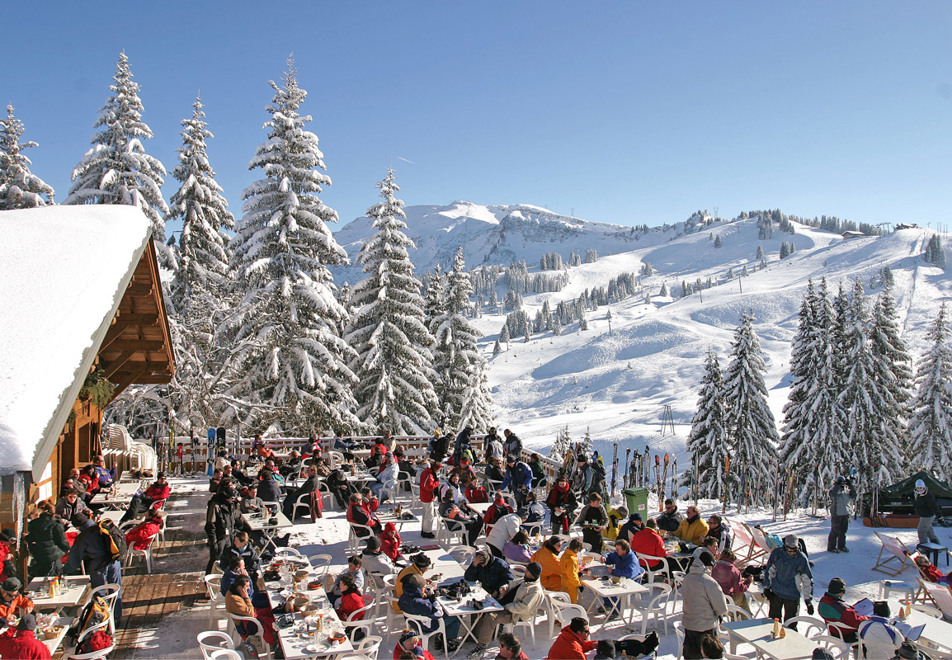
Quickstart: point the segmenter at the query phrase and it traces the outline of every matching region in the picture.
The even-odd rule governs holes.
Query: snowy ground
[[[842,577],[848,585],[848,601],[877,596],[882,574],[871,571],[879,551],[879,544],[871,528],[862,527],[861,521],[852,521],[848,536],[849,554],[829,554],[825,552],[829,523],[828,519],[811,517],[804,511],[793,512],[787,519],[773,522],[771,511],[753,510],[739,514],[729,507],[727,516],[763,526],[770,532],[783,536],[792,532],[805,539],[814,567],[816,601],[822,596],[826,586],[833,577]],[[195,635],[210,628],[208,607],[201,606],[164,618],[155,630],[141,631],[140,636],[141,653],[134,657],[194,658],[196,654]],[[343,569],[346,561],[347,522],[342,513],[332,511],[316,523],[299,523],[295,525],[290,544],[306,554],[330,553],[334,558],[332,573]],[[203,512],[207,496],[204,491],[208,481],[203,478],[173,480],[174,493],[187,496],[173,499],[184,515],[180,517],[190,525],[200,525],[199,513]],[[194,570],[195,564],[203,567],[207,554],[199,548],[184,556],[178,555],[163,563],[157,570]],[[600,616],[592,620],[595,639],[615,639],[629,632],[620,621],[604,628]],[[667,635],[659,629],[661,637],[660,658],[673,658],[677,647],[673,630]],[[532,659],[543,659],[552,641],[537,633],[537,645],[525,649]],[[380,658],[390,658],[396,635],[379,627],[373,633],[385,636]],[[403,541],[418,545],[423,542],[417,522],[404,526]],[[915,530],[878,530],[898,535],[907,545],[916,543]],[[720,511],[719,503],[702,500],[700,506],[704,516]],[[936,528],[941,540],[948,546],[952,540],[949,528]],[[897,579],[915,583],[915,577],[911,569]],[[653,497],[648,505],[657,511],[657,501]],[[218,628],[224,629],[224,621],[217,621]]]

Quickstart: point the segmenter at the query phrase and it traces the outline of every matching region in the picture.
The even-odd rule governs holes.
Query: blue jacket
[[[107,544],[95,521],[89,519],[81,528],[69,553],[68,567],[75,572],[80,570],[85,562],[87,574],[100,573],[105,570],[105,565],[119,562],[110,562],[111,553]]]
[[[95,471],[98,477],[100,487],[103,488],[110,487],[114,480],[114,473],[110,470],[100,466],[96,466]]]
[[[507,468],[502,484],[499,489],[504,490],[508,487],[512,492],[523,487],[527,489],[531,489],[532,481],[532,472],[530,467],[522,461],[517,461],[512,468]]]
[[[782,598],[789,600],[798,600],[802,597],[806,601],[812,600],[813,592],[813,575],[807,559],[799,550],[792,556],[787,553],[784,548],[780,547],[775,549],[771,554],[764,570],[764,589],[769,589]]]
[[[245,568],[252,580],[260,573],[261,569],[259,556],[252,546],[253,545],[249,542],[240,550],[232,543],[224,549],[220,557],[220,565],[227,570],[232,557],[238,556],[244,559]]]
[[[502,586],[510,583],[514,580],[514,576],[507,562],[502,559],[494,556],[490,563],[479,566],[470,565],[466,570],[463,578],[471,582],[479,582],[485,590],[491,594],[496,592]]]
[[[408,586],[405,586],[403,592],[398,602],[400,608],[404,613],[416,616],[424,616],[430,618],[432,622],[431,626],[423,631],[426,633],[432,632],[439,626],[439,619],[443,617],[443,611],[441,606],[438,601],[424,597],[420,589]]]
[[[645,572],[638,561],[634,552],[628,551],[625,555],[619,556],[616,551],[609,553],[605,558],[605,564],[613,566],[611,573],[614,576],[636,579]]]

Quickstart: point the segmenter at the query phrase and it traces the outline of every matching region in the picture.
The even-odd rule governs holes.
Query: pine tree
[[[485,358],[479,352],[477,341],[480,335],[467,318],[471,308],[470,298],[472,291],[469,275],[466,270],[461,246],[456,253],[454,265],[447,278],[447,289],[442,308],[442,313],[433,320],[435,327],[434,367],[438,375],[437,394],[442,407],[444,427],[451,429],[462,429],[466,424],[476,429],[486,429],[492,425],[492,403],[487,383]]]
[[[379,433],[387,428],[397,435],[428,433],[434,426],[431,417],[439,407],[433,387],[436,377],[429,348],[434,341],[425,324],[421,283],[414,275],[408,252],[415,244],[403,233],[406,226],[403,201],[394,197],[399,189],[391,168],[385,179],[377,184],[383,201],[368,209],[367,216],[372,219],[376,232],[361,248],[358,260],[367,276],[355,285],[351,299],[354,313],[351,329],[345,339],[358,353],[351,367],[358,379],[355,395],[358,405],[357,415]]]
[[[8,210],[30,208],[52,204],[54,200],[54,189],[30,171],[31,161],[22,151],[27,148],[36,147],[37,143],[32,141],[20,142],[20,138],[24,132],[23,123],[14,117],[14,109],[12,105],[7,105],[8,114],[6,121],[0,120],[0,210]]]
[[[758,245],[757,249],[756,256],[755,258],[759,260],[764,258],[764,252],[762,246]]]
[[[498,342],[507,344],[507,350],[511,340],[510,333],[508,323],[503,325]]]
[[[251,407],[261,425],[274,423],[284,432],[309,432],[317,428],[352,429],[360,425],[353,413],[356,404],[352,392],[358,381],[347,365],[357,355],[339,335],[340,325],[347,320],[347,312],[335,296],[335,289],[328,266],[347,263],[346,252],[334,239],[326,223],[337,221],[337,213],[318,198],[323,186],[330,185],[316,135],[305,129],[312,117],[298,113],[308,92],[299,87],[291,59],[281,85],[269,81],[276,94],[267,109],[272,118],[264,124],[269,134],[248,167],[262,170],[265,176],[243,190],[243,213],[232,243],[238,289],[244,292],[243,300],[225,327],[234,334],[237,379],[233,394]]]
[[[920,361],[916,379],[917,389],[909,425],[911,439],[906,459],[908,472],[921,469],[932,470],[944,481],[952,480],[952,350],[945,303],[943,303],[933,324],[928,333],[931,345]]]
[[[721,498],[725,488],[732,492],[732,485],[725,481],[725,457],[730,455],[730,441],[726,425],[727,415],[723,377],[717,356],[710,348],[705,361],[705,370],[702,379],[697,409],[692,419],[691,429],[687,441],[687,448],[692,457],[692,474],[695,468],[698,475],[698,493],[701,498]]]
[[[722,247],[722,240],[720,235],[717,235],[714,241],[713,247],[716,249]]]
[[[549,458],[556,461],[561,462],[568,453],[572,451],[572,442],[568,424],[559,429],[554,443],[551,447],[549,453]]]
[[[767,400],[768,394],[764,377],[766,369],[758,338],[753,328],[753,315],[749,312],[745,312],[735,333],[732,345],[731,361],[724,374],[725,399],[728,410],[726,422],[733,450],[733,463],[739,467],[735,474],[746,472],[748,485],[768,475],[770,462],[776,458],[776,446],[779,440],[775,422]]]
[[[434,270],[425,274],[423,280],[425,303],[424,309],[427,329],[434,338],[437,328],[436,319],[441,315],[447,288],[447,278],[438,263]]]
[[[101,110],[94,127],[102,129],[92,137],[92,147],[83,157],[72,173],[72,185],[64,204],[114,204],[139,206],[151,222],[156,251],[163,264],[174,269],[175,265],[165,240],[165,217],[169,211],[160,191],[167,171],[159,160],[146,153],[142,142],[153,137],[152,129],[142,120],[143,106],[138,95],[139,85],[133,82],[127,56],[123,51],[116,66],[115,83],[109,87],[113,94]]]

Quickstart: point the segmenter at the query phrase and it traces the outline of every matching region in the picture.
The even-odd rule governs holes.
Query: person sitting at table
[[[434,656],[427,650],[423,647],[421,637],[415,630],[407,629],[402,632],[399,637],[393,653],[392,660],[435,660]]]
[[[632,550],[638,553],[658,557],[665,557],[666,553],[662,537],[653,529],[647,528],[644,523],[641,514],[636,512],[629,515],[629,519],[619,530],[618,538],[629,541]],[[660,561],[654,561],[649,566],[653,571],[662,565]],[[640,533],[646,529],[650,530],[644,534]]]
[[[559,561],[563,540],[558,536],[550,536],[543,544],[531,557],[531,561],[539,563],[542,568],[540,580],[544,588],[551,591],[561,591],[562,579],[561,569]]]
[[[360,489],[362,507],[373,517],[376,518],[376,513],[379,509],[380,501],[378,497],[373,492],[369,487],[366,486]]]
[[[521,528],[505,545],[503,549],[503,557],[506,561],[511,563],[526,564],[532,561],[532,553],[530,552],[528,544],[529,540],[527,532]]]
[[[259,617],[257,609],[252,602],[251,595],[251,580],[248,576],[238,575],[231,586],[225,599],[226,611],[231,614],[258,619],[261,624],[264,641],[274,649],[277,642],[273,625],[273,615],[268,622],[266,617]],[[243,643],[239,650],[245,651],[246,657],[253,650],[247,640],[248,636],[256,633],[256,629],[244,621],[237,620],[233,623],[241,638]]]
[[[613,541],[618,538],[622,522],[626,520],[628,516],[628,511],[626,506],[619,506],[608,511],[608,524],[602,533],[605,539]]]
[[[686,510],[686,516],[673,534],[684,542],[693,546],[701,545],[702,541],[707,535],[709,529],[707,523],[701,518],[699,510],[696,505],[689,505]]]
[[[718,548],[719,544],[718,539],[710,536],[705,536],[702,540],[700,544],[693,550],[692,554],[695,558],[699,557],[701,552],[705,550],[709,551],[715,557],[719,556]]]
[[[280,474],[286,478],[294,479],[298,476],[301,470],[302,460],[298,451],[292,449],[289,453],[288,457],[280,466],[278,470]]]
[[[532,472],[528,465],[522,461],[514,454],[509,454],[506,460],[507,466],[504,478],[500,486],[500,490],[508,490],[513,493],[518,508],[524,506],[525,496],[531,491],[532,485]]]
[[[441,619],[445,626],[447,649],[451,654],[458,649],[461,642],[458,636],[460,625],[459,617],[446,615],[436,595],[427,585],[423,577],[419,575],[408,575],[403,580],[403,592],[399,599],[399,607],[404,614],[429,618],[429,625],[421,625],[423,634],[427,634],[437,630]]]
[[[538,563],[530,562],[526,567],[525,577],[512,582],[506,587],[504,593],[497,599],[504,608],[503,612],[482,613],[474,630],[478,643],[469,656],[479,658],[485,652],[497,626],[532,619],[545,600],[545,593],[539,581],[542,569]]]
[[[75,489],[81,497],[85,500],[86,492],[86,484],[80,478],[80,471],[76,468],[72,468],[68,476],[64,481],[62,485],[61,492],[71,489]]]
[[[550,660],[586,660],[587,654],[597,648],[598,642],[589,639],[590,631],[589,622],[583,617],[573,617],[569,624],[563,628],[550,649],[546,657]]]
[[[268,445],[262,440],[259,446],[258,445],[257,453],[260,460],[264,462],[269,459],[273,459],[274,453]]]
[[[504,557],[503,550],[505,546],[515,535],[521,529],[522,519],[517,513],[510,513],[498,519],[489,532],[487,533],[486,542],[492,553],[497,557]]]
[[[560,590],[568,594],[573,604],[577,604],[578,593],[581,586],[580,575],[580,565],[578,554],[584,548],[581,539],[574,538],[569,541],[569,545],[563,552],[559,562],[561,578]]]
[[[365,553],[364,556],[352,555],[347,558],[347,568],[339,573],[334,579],[334,583],[328,592],[334,599],[340,597],[340,579],[349,573],[354,579],[354,586],[356,586],[358,591],[363,591],[364,587],[364,570],[370,571],[377,570],[363,561],[367,556]]]
[[[258,483],[251,483],[242,491],[239,506],[240,513],[245,514],[257,514],[265,511],[265,507],[263,499],[258,496]]]
[[[64,525],[54,518],[54,508],[48,500],[37,503],[38,516],[28,522],[25,541],[28,547],[31,559],[28,571],[29,578],[60,574],[62,567],[61,558],[69,551],[70,546],[66,538]]]
[[[947,585],[952,584],[952,571],[947,575],[943,575],[939,569],[931,563],[926,555],[918,554],[914,560],[922,576],[927,580],[932,583]]]
[[[735,564],[736,556],[730,549],[725,549],[720,554],[719,559],[712,569],[711,574],[713,578],[720,586],[724,594],[732,599],[736,605],[749,612],[750,608],[747,599],[746,593],[753,580],[752,574],[743,579],[741,573]]]
[[[459,477],[459,482],[464,484],[468,483],[470,479],[477,478],[476,472],[471,465],[467,456],[461,456],[460,459],[459,465],[452,468],[450,474],[457,474]]]
[[[616,540],[614,545],[615,551],[603,556],[600,560],[605,564],[612,567],[611,572],[612,576],[636,580],[641,578],[645,571],[638,561],[635,553],[631,551],[628,542],[624,540]],[[604,598],[604,606],[607,611],[607,620],[611,620],[620,616],[620,602],[618,598]]]
[[[220,486],[223,476],[223,471],[219,468],[215,468],[212,476],[209,480],[209,492],[216,493]]]
[[[163,522],[166,516],[166,511],[159,509],[158,511],[150,508],[143,521],[126,532],[125,535],[126,541],[129,547],[136,550],[145,550],[149,545],[152,539],[161,531]]]
[[[366,572],[375,576],[383,576],[390,575],[396,572],[397,568],[389,556],[383,552],[380,537],[376,536],[368,536],[366,542],[366,548],[362,551],[360,559],[362,560],[364,569]]]
[[[263,469],[259,472],[258,479],[258,495],[263,502],[281,502],[280,485],[274,480],[273,473],[269,470]]]
[[[508,564],[504,559],[494,556],[486,546],[481,546],[474,554],[470,565],[464,573],[464,578],[471,582],[479,582],[485,591],[495,597],[501,592],[502,587],[511,582],[515,578]]]
[[[601,555],[603,540],[602,532],[608,523],[607,513],[602,503],[601,495],[597,493],[590,493],[588,497],[588,504],[580,511],[578,522],[582,527],[583,541],[591,546],[592,551]]]
[[[293,522],[293,512],[296,504],[302,496],[307,495],[313,492],[318,492],[320,487],[320,483],[315,465],[311,465],[307,467],[307,478],[300,488],[288,488],[287,493],[282,506],[282,511],[287,518]]]
[[[339,469],[332,469],[324,481],[334,498],[339,508],[343,509],[347,507],[351,496],[354,492],[354,487],[347,481],[343,472]]]
[[[500,456],[492,459],[488,462],[484,471],[484,476],[486,481],[489,485],[489,489],[492,489],[496,485],[501,484],[505,477],[504,462]]]
[[[402,449],[396,449],[394,452],[394,456],[396,457],[400,474],[404,475],[412,481],[415,479],[417,471],[415,465]]]
[[[673,533],[677,531],[684,518],[679,512],[676,504],[673,499],[669,498],[664,501],[664,511],[655,519],[658,529],[665,532]]]
[[[90,509],[80,497],[76,490],[68,490],[57,500],[54,511],[55,515],[63,525],[68,525],[73,516],[77,513],[81,513],[90,514]]]
[[[403,580],[409,575],[418,575],[423,576],[432,563],[429,557],[422,552],[412,556],[410,564],[399,572],[395,581],[395,596],[399,599],[403,592]],[[393,607],[398,614],[401,611],[398,604],[394,602]]]
[[[835,576],[830,582],[826,592],[819,602],[818,613],[828,625],[832,623],[838,624],[829,626],[830,631],[833,636],[840,638],[850,645],[858,641],[858,630],[862,622],[868,620],[870,617],[858,614],[854,607],[846,604],[844,598],[846,591],[846,584],[844,580]]]
[[[9,618],[13,616],[34,611],[34,603],[27,597],[19,593],[23,585],[19,579],[15,577],[8,577],[0,586],[0,625],[7,625]]]
[[[388,499],[393,499],[396,489],[399,472],[399,468],[396,457],[389,453],[379,466],[374,482],[370,482],[369,487],[376,497],[381,501],[385,501]]]
[[[388,451],[387,447],[380,442],[379,438],[371,448],[369,458],[364,459],[364,465],[368,468],[377,468],[384,461]]]
[[[78,479],[83,483],[86,491],[86,496],[85,500],[87,505],[91,499],[99,490],[99,481],[94,464],[88,464],[82,468]]]
[[[552,534],[562,533],[567,534],[577,506],[576,498],[564,473],[560,473],[555,483],[546,498],[546,505],[550,508],[551,530]]]
[[[458,504],[463,504],[467,501],[463,492],[460,482],[460,478],[458,473],[449,473],[447,480],[441,487],[440,492],[440,502],[445,501],[447,494],[451,495],[453,501]]]
[[[36,638],[35,633],[37,625],[34,613],[28,613],[23,615],[18,623],[15,631],[9,631],[0,637],[0,658],[14,658],[22,660],[50,660],[52,654],[46,644]]]
[[[730,549],[732,544],[732,539],[730,527],[719,514],[712,514],[708,519],[708,529],[707,536],[715,537],[718,541],[716,556],[725,549]]]
[[[242,530],[234,533],[234,538],[231,544],[224,548],[220,557],[220,566],[228,565],[231,557],[236,556],[241,557],[244,561],[249,574],[255,580],[261,572],[261,565],[259,556],[251,544],[249,535],[246,531]]]
[[[365,538],[371,534],[378,535],[382,529],[379,520],[375,519],[363,505],[362,496],[359,492],[351,495],[350,502],[346,517],[348,522],[370,528],[370,532],[364,529],[354,529],[354,534],[359,538]]]
[[[246,475],[242,468],[240,460],[234,459],[231,464],[231,474],[233,479],[238,483],[241,488],[246,488],[258,480],[254,477]]]
[[[532,489],[545,488],[548,484],[542,459],[539,454],[532,454],[528,463],[527,463],[533,475],[532,482]]]
[[[233,555],[228,559],[228,563],[222,565],[224,571],[220,580],[220,590],[223,597],[226,597],[234,581],[240,576],[251,577],[248,573],[243,558],[237,555]],[[249,587],[249,596],[253,599],[256,589],[255,581],[251,581]]]
[[[478,477],[473,476],[465,485],[464,496],[468,503],[486,503],[490,500],[487,492],[480,481]]]
[[[270,458],[265,460],[259,472],[259,480],[261,480],[261,476],[264,471],[269,471],[272,478],[281,490],[283,493],[286,485],[286,481],[283,475],[279,473],[278,468],[274,459]]]
[[[394,562],[401,561],[404,559],[401,553],[402,540],[394,522],[387,522],[380,536],[381,551]]]
[[[694,660],[702,657],[700,648],[701,638],[704,634],[716,634],[722,617],[727,616],[727,603],[720,586],[709,574],[716,562],[710,552],[704,551],[699,558],[693,561],[682,583],[682,600],[683,604],[682,623],[685,633],[683,645],[683,655],[686,660]]]
[[[162,501],[167,500],[170,495],[170,487],[168,483],[164,472],[158,472],[155,482],[147,488],[144,492],[133,495],[126,511],[120,520],[118,524],[121,525],[125,522],[136,519],[144,512],[148,510],[156,503]]]
[[[505,516],[514,513],[514,509],[506,501],[501,491],[497,491],[494,496],[492,504],[487,509],[483,517],[485,526],[489,529],[499,520]]]
[[[518,512],[523,519],[523,524],[538,531],[540,530],[544,521],[546,512],[544,506],[536,500],[536,496],[532,491],[526,494],[523,508]]]
[[[456,531],[460,527],[467,529],[468,539],[468,544],[471,546],[475,545],[475,541],[479,536],[483,527],[483,520],[477,515],[467,515],[454,500],[452,492],[448,491],[444,494],[443,502],[440,507],[440,515],[445,519],[445,523],[450,531]]]
[[[347,621],[349,616],[354,615],[353,621],[365,619],[366,612],[356,613],[367,605],[356,584],[354,575],[348,572],[341,573],[338,585],[340,590],[340,596],[334,599],[335,612],[341,621]],[[360,628],[347,627],[346,631],[354,642],[359,641],[365,636],[365,632]]]
[[[111,488],[114,483],[116,478],[115,467],[111,469],[105,468],[104,459],[102,455],[97,455],[94,459],[93,463],[95,472],[98,479],[98,485],[100,489],[106,489]]]

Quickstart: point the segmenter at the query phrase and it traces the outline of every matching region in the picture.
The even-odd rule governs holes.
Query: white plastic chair
[[[573,618],[579,617],[588,621],[589,617],[587,612],[582,606],[575,604],[565,604],[558,601],[552,601],[553,608],[555,609],[555,616],[560,625],[564,626],[569,624]]]
[[[152,574],[152,547],[155,542],[157,534],[149,539],[147,546],[143,549],[136,549],[131,545],[129,546],[126,557],[125,567],[127,568],[131,566],[134,558],[138,555],[144,558],[148,574]]]
[[[654,620],[655,627],[659,627],[663,617],[665,635],[668,630],[667,608],[672,592],[671,586],[665,583],[652,583],[645,585],[649,592],[638,599],[628,604],[632,609],[639,612],[641,616],[641,636],[646,634],[647,623],[649,616]]]
[[[469,563],[476,551],[476,549],[467,545],[462,545],[455,547],[448,552],[449,555],[461,565],[465,565]]]
[[[439,618],[436,628],[432,631],[428,633],[422,632],[433,624],[433,620],[428,617],[420,615],[413,615],[403,612],[409,627],[417,632],[421,638],[424,649],[428,646],[429,640],[434,636],[438,634],[442,635],[444,658],[448,659],[447,635],[443,618]]]
[[[673,625],[677,641],[677,649],[676,660],[680,660],[683,656],[683,647],[685,636],[683,625],[680,621],[676,621]]]
[[[209,660],[244,660],[244,656],[237,651],[232,649],[220,649],[213,652],[208,656]]]
[[[235,632],[235,642],[236,646],[242,643],[241,636],[237,629],[237,622],[242,622],[251,627],[254,631],[246,636],[246,640],[253,637],[258,638],[259,642],[256,646],[263,647],[268,647],[264,640],[264,632],[263,627],[260,621],[254,617],[250,617],[229,613],[230,620],[234,624],[232,627]]]
[[[443,532],[442,536],[448,545],[453,543],[454,538],[459,540],[462,545],[468,545],[468,530],[462,523],[451,518],[441,517],[443,525],[440,531]]]
[[[225,598],[221,591],[221,581],[222,575],[218,574],[211,574],[203,576],[203,578],[209,598],[209,618],[210,624],[212,627],[219,617],[217,616],[218,610],[225,611]]]
[[[81,632],[77,638],[76,646],[78,647],[84,640],[96,632],[109,630],[112,637],[115,638],[114,626],[110,628],[110,621],[112,617],[110,614],[110,618],[87,628]],[[100,658],[105,658],[115,649],[115,643],[106,648],[82,654],[74,654],[67,656],[70,660],[97,660]]]
[[[349,654],[340,658],[340,660],[378,660],[378,655],[383,639],[379,636],[368,636],[354,644],[356,654]]]
[[[655,576],[661,574],[665,576],[669,579],[671,578],[669,566],[663,558],[649,555],[644,553],[636,552],[640,565],[645,569],[646,573],[645,583],[651,583],[655,582]],[[660,561],[660,566],[653,569],[649,565]]]
[[[92,597],[96,595],[101,596],[107,603],[109,607],[109,619],[108,619],[110,635],[115,639],[115,617],[114,612],[117,600],[121,591],[121,586],[115,583],[107,583],[91,590],[87,603],[91,601]]]
[[[815,617],[802,615],[789,618],[782,623],[784,627],[789,628],[795,623],[799,625],[797,631],[807,637],[811,637],[817,634],[824,634],[827,629],[827,625],[825,621]],[[802,629],[799,624],[805,624],[807,626],[806,631]]]
[[[294,502],[289,519],[292,523],[298,516],[298,510],[303,508],[305,516],[310,517],[311,515],[311,509],[310,502],[311,492],[303,493],[299,494]]]
[[[310,556],[310,564],[313,570],[315,571],[321,576],[327,575],[331,564],[333,560],[332,556],[328,554],[319,554]]]
[[[292,547],[283,547],[275,550],[273,556],[273,560],[280,560],[303,564],[310,565],[310,560],[296,548]]]
[[[348,553],[353,553],[360,549],[361,544],[365,543],[369,537],[375,535],[374,531],[370,527],[354,523],[348,523],[349,527],[348,548]],[[357,535],[357,531],[364,533],[361,537]]]
[[[204,659],[208,660],[213,652],[220,650],[234,650],[235,646],[231,636],[224,632],[216,630],[212,630],[202,632],[197,635],[197,640]]]
[[[910,605],[912,609],[923,613],[931,617],[938,619],[943,619],[942,612],[938,609],[929,605],[918,603],[914,603]]]
[[[849,660],[851,653],[851,646],[843,640],[830,635],[821,634],[810,638],[819,645],[831,652],[836,660]]]
[[[349,614],[347,618],[341,622],[344,627],[350,639],[353,639],[353,634],[356,629],[365,629],[365,636],[370,634],[374,623],[374,618],[366,618],[371,610],[375,610],[377,606],[376,601],[371,601],[363,607]]]

